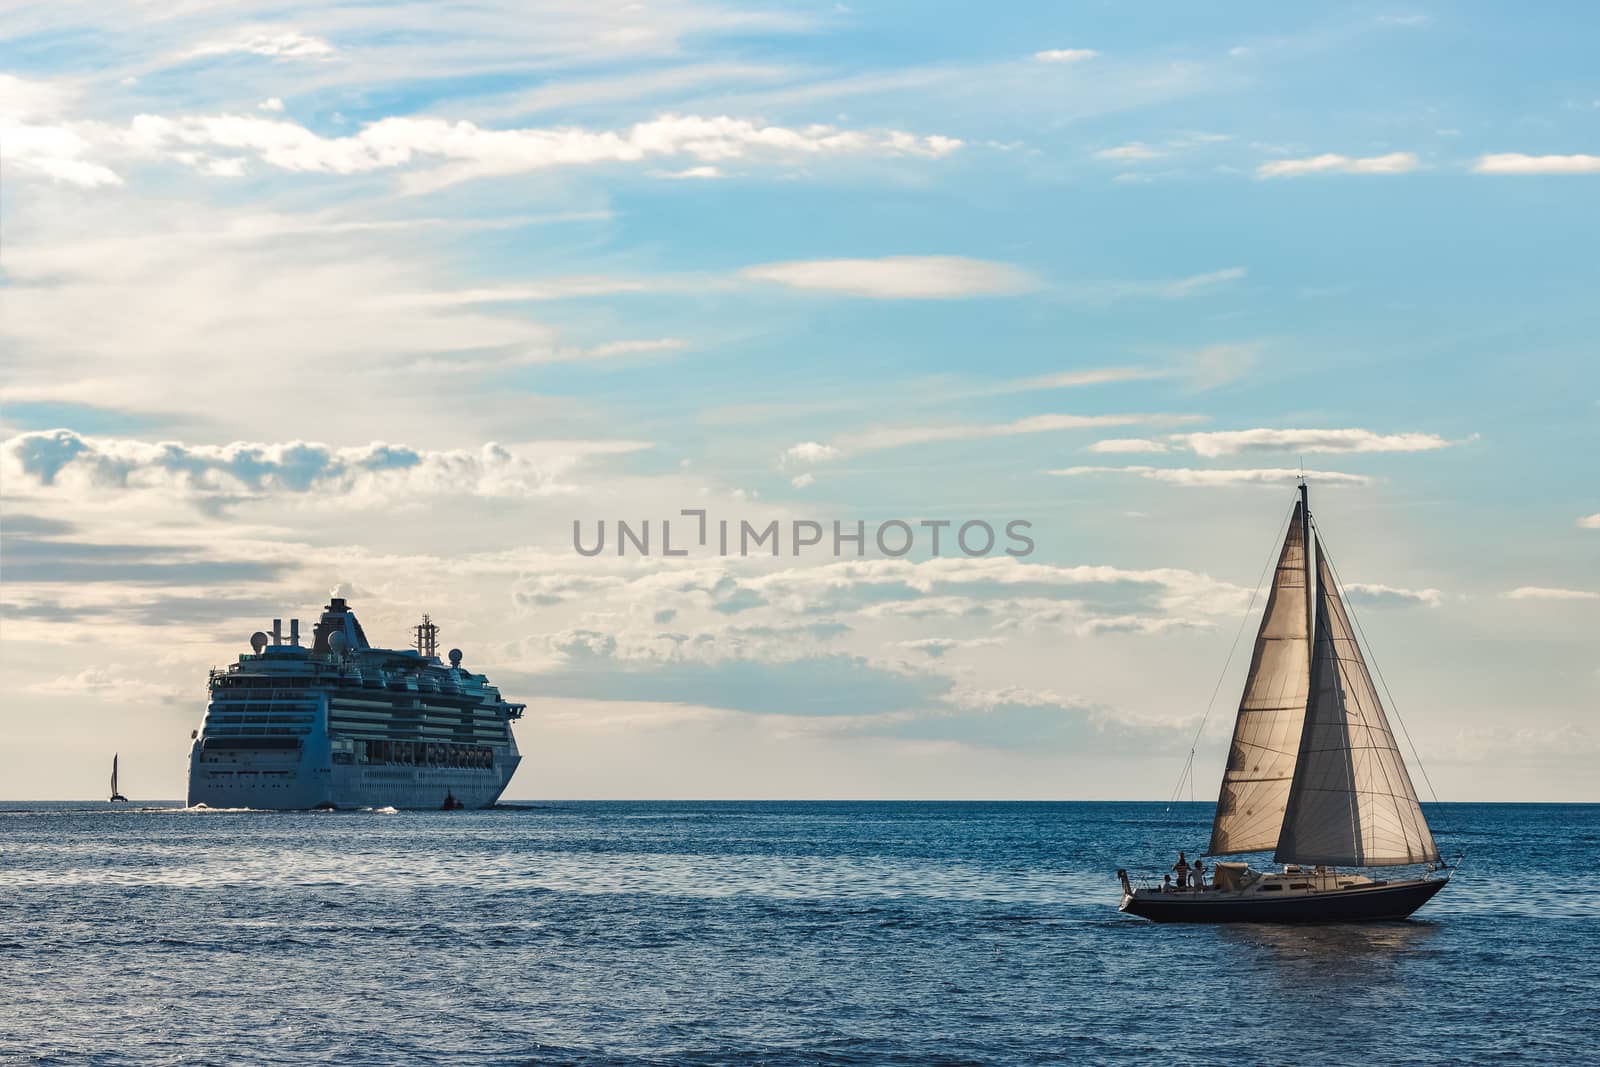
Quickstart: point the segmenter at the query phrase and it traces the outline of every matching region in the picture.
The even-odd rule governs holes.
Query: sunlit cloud
[[[1600,600],[1600,592],[1595,591],[1553,587],[1523,586],[1514,589],[1504,594],[1507,599],[1520,600],[1576,601],[1589,601]]]
[[[1405,173],[1418,169],[1421,163],[1413,152],[1397,152],[1379,156],[1361,158],[1329,153],[1307,158],[1277,160],[1261,164],[1256,168],[1257,178],[1283,178],[1325,173],[1359,174],[1364,175]]]
[[[1529,155],[1518,153],[1501,153],[1481,155],[1472,168],[1476,173],[1507,175],[1555,175],[1600,173],[1600,155],[1581,154],[1559,155]]]

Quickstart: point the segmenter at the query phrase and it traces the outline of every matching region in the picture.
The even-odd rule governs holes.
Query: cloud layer
[[[0,443],[0,465],[11,491],[162,489],[193,497],[225,500],[265,493],[369,494],[414,493],[512,497],[540,496],[571,491],[572,486],[560,478],[589,456],[638,450],[646,446],[636,442],[556,442],[539,449],[514,450],[491,442],[476,450],[430,451],[380,443],[359,447],[334,447],[314,442],[240,443],[218,446],[87,437],[68,430],[23,433]]]
[[[1415,432],[1385,434],[1358,428],[1334,429],[1282,429],[1256,428],[1247,430],[1202,432],[1170,435],[1162,439],[1140,438],[1107,439],[1091,445],[1090,451],[1101,453],[1157,453],[1185,451],[1208,458],[1254,453],[1282,452],[1307,454],[1396,453],[1431,451],[1448,447],[1456,443],[1434,434]]]
[[[599,130],[576,127],[490,129],[471,122],[429,117],[388,117],[368,124],[355,134],[327,137],[291,120],[258,114],[138,115],[124,128],[101,123],[15,124],[6,130],[6,156],[25,168],[76,184],[90,186],[121,180],[100,160],[85,157],[160,156],[211,174],[242,173],[246,159],[291,172],[352,175],[424,164],[428,169],[408,176],[403,187],[414,193],[433,191],[461,181],[563,168],[684,158],[707,166],[734,160],[777,163],[855,156],[940,158],[961,148],[961,140],[937,135],[921,136],[898,130],[849,130],[823,124],[787,127],[727,116],[668,114],[621,129]]]

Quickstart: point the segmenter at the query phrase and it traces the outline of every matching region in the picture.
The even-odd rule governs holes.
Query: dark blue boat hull
[[[1125,897],[1120,910],[1157,922],[1218,923],[1247,922],[1298,923],[1328,923],[1396,920],[1406,918],[1434,896],[1449,881],[1443,878],[1407,882],[1393,885],[1367,885],[1307,895],[1276,897],[1255,894],[1244,896],[1218,892],[1137,894]]]

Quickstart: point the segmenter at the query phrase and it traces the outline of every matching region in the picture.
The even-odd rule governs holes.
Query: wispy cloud
[[[850,130],[821,124],[790,128],[733,117],[665,114],[620,130],[573,127],[490,129],[471,122],[428,117],[390,117],[368,124],[355,134],[327,138],[291,120],[256,114],[164,116],[143,113],[122,130],[94,123],[10,129],[6,152],[39,171],[81,175],[91,165],[112,174],[103,161],[120,153],[164,154],[175,162],[204,170],[216,152],[240,153],[287,172],[351,175],[424,165],[422,170],[407,174],[401,186],[412,194],[430,192],[461,181],[571,167],[634,163],[685,157],[698,162],[697,178],[729,159],[776,163],[857,156],[941,158],[961,148],[961,140],[937,135],[922,136],[898,130]]]
[[[797,261],[749,267],[739,273],[745,278],[776,283],[798,289],[880,299],[940,299],[1014,295],[1037,289],[1039,284],[1026,270],[1008,264],[956,256],[894,256],[875,259],[844,259]]]
[[[1124,145],[1100,150],[1093,153],[1094,158],[1105,161],[1122,163],[1139,162],[1161,157],[1162,153],[1141,142],[1135,142]]]
[[[1582,154],[1558,155],[1529,155],[1518,153],[1483,154],[1474,164],[1473,169],[1476,173],[1511,175],[1548,175],[1600,173],[1600,155]]]
[[[59,183],[88,189],[122,184],[122,179],[110,168],[94,160],[95,145],[79,130],[54,120],[73,105],[80,94],[76,89],[62,84],[21,78],[14,75],[0,73],[0,157],[23,173],[37,175]]]
[[[1516,600],[1590,601],[1600,600],[1600,592],[1553,587],[1524,586],[1512,590],[1504,594],[1506,598]]]
[[[1590,515],[1581,517],[1577,520],[1577,524],[1580,528],[1600,530],[1600,513],[1595,513]]]
[[[654,170],[650,172],[651,176],[671,180],[714,179],[723,177],[725,173],[719,168],[712,165],[703,165],[675,171]]]
[[[928,443],[986,439],[1094,428],[1192,421],[1193,416],[1162,414],[1116,414],[1106,415],[1042,414],[1002,423],[990,423],[888,427],[872,429],[839,437],[837,447],[848,453],[853,453]]]
[[[1214,470],[1179,468],[1160,468],[1145,466],[1075,466],[1068,468],[1047,471],[1053,475],[1071,477],[1098,475],[1128,475],[1188,487],[1218,487],[1248,485],[1276,485],[1291,484],[1302,477],[1326,485],[1368,485],[1372,481],[1369,477],[1338,472],[1290,469],[1248,469]]]
[[[1241,265],[1173,279],[1111,281],[1068,284],[1063,291],[1070,298],[1091,301],[1109,301],[1132,298],[1152,298],[1166,300],[1181,300],[1205,294],[1246,278],[1249,270]]]
[[[1073,388],[1171,377],[1176,371],[1165,369],[1127,366],[1129,367],[1108,367],[1058,372],[1001,382],[981,390],[987,394],[1003,394]]]
[[[1099,52],[1091,49],[1050,49],[1034,53],[1034,59],[1045,63],[1068,64],[1081,62],[1099,57]]]
[[[1344,585],[1343,590],[1348,599],[1365,602],[1376,605],[1395,605],[1418,604],[1436,608],[1442,603],[1443,595],[1440,590],[1432,588],[1412,589],[1381,584],[1352,582]]]
[[[1172,451],[1186,451],[1209,458],[1249,453],[1286,452],[1309,454],[1380,453],[1431,451],[1462,443],[1433,434],[1416,432],[1385,434],[1363,429],[1276,429],[1259,428],[1239,431],[1218,431],[1172,434],[1160,439],[1140,438],[1110,439],[1094,443],[1088,450],[1099,453],[1156,453]]]
[[[1170,450],[1162,441],[1145,438],[1115,438],[1098,441],[1089,446],[1088,451],[1103,454],[1141,453],[1145,454],[1164,453]]]
[[[1421,163],[1413,152],[1397,152],[1374,157],[1353,157],[1337,154],[1324,154],[1308,158],[1275,160],[1261,164],[1256,169],[1256,177],[1264,179],[1301,176],[1323,173],[1368,174],[1397,174],[1417,170]]]
[[[201,57],[243,53],[279,59],[325,58],[333,55],[336,49],[324,39],[294,30],[258,33],[202,43],[188,52],[189,57]]]

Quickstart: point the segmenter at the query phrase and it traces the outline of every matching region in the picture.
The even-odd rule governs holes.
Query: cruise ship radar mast
[[[437,625],[432,623],[430,616],[425,613],[420,624],[414,627],[415,639],[414,647],[423,658],[437,657],[437,645],[438,629]]]

